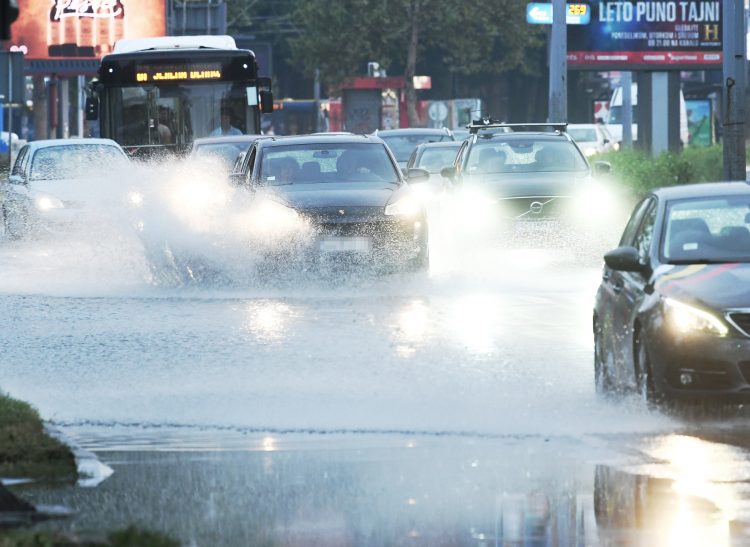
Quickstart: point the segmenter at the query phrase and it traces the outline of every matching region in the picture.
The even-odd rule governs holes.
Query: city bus
[[[259,78],[255,56],[251,50],[238,49],[231,36],[180,36],[131,39],[124,39],[117,42],[112,53],[102,57],[97,78],[92,84],[86,106],[88,120],[99,120],[99,136],[113,139],[133,156],[149,156],[163,151],[186,152],[195,138],[211,136],[261,133],[261,113],[274,111],[269,78]]]

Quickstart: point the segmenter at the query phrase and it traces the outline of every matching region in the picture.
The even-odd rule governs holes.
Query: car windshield
[[[496,173],[531,172],[569,172],[585,170],[587,166],[586,162],[573,144],[568,141],[561,141],[526,139],[517,139],[502,141],[492,138],[488,134],[487,138],[482,138],[470,149],[467,164],[467,174]]]
[[[424,169],[431,173],[438,173],[444,167],[452,165],[456,157],[458,151],[458,147],[430,147],[424,149],[415,166],[413,167]]]
[[[199,158],[206,158],[213,157],[217,158],[226,164],[228,169],[232,167],[240,153],[248,148],[249,143],[235,142],[237,143],[209,143],[198,145],[193,149],[193,156]]]
[[[596,142],[597,140],[596,130],[593,128],[568,128],[568,133],[575,141],[580,142]]]
[[[420,144],[432,142],[441,142],[450,140],[449,136],[445,134],[426,134],[421,133],[417,134],[403,134],[388,136],[379,135],[386,143],[393,153],[398,162],[406,162],[409,158],[416,147]]]
[[[33,156],[30,171],[30,180],[54,180],[84,178],[91,174],[92,168],[100,167],[109,169],[116,165],[127,161],[127,156],[120,148],[109,145],[79,145],[55,146],[39,149]]]
[[[270,186],[293,184],[327,183],[338,182],[399,183],[400,178],[384,146],[377,143],[311,143],[269,147],[263,153],[260,176],[263,182]]]
[[[666,227],[662,250],[663,257],[671,263],[750,262],[750,195],[703,198],[676,201],[668,204],[665,223]]]

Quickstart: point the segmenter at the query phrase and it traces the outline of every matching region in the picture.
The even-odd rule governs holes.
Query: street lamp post
[[[722,100],[723,115],[722,119],[724,174],[725,180],[746,180],[745,131],[745,100],[746,96],[744,6],[743,0],[723,0],[723,77]]]
[[[553,0],[553,18],[550,43],[549,82],[549,107],[548,122],[567,123],[567,24],[566,20],[567,10],[566,0]]]

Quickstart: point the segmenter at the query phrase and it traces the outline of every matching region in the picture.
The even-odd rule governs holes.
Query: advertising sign
[[[701,69],[720,68],[722,61],[722,0],[636,0],[596,2],[591,4],[591,20],[588,25],[568,27],[568,63],[571,68],[617,69],[626,67],[630,70],[639,69]]]
[[[12,24],[10,46],[24,51],[28,60],[71,59],[96,59],[112,51],[114,43],[121,38],[135,38],[165,35],[166,23],[165,0],[19,0],[20,13],[16,22]]]
[[[705,147],[710,146],[714,143],[714,132],[711,99],[689,99],[685,101],[688,120],[689,142],[690,146],[701,146]]]
[[[553,11],[551,3],[528,3],[526,13],[528,24],[547,24],[551,25],[553,21]],[[584,25],[589,23],[590,19],[590,10],[588,4],[566,4],[567,8],[566,15],[566,24],[571,25]]]

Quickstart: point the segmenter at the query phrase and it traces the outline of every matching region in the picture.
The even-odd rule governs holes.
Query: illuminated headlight
[[[386,206],[385,211],[385,215],[392,216],[404,216],[413,217],[418,215],[421,210],[421,206],[417,200],[410,196],[406,196],[393,203]]]
[[[143,194],[137,191],[133,191],[128,194],[128,200],[131,205],[135,207],[139,207],[143,204],[144,198]]]
[[[610,216],[615,206],[615,197],[612,191],[605,184],[599,183],[591,182],[584,185],[576,194],[575,205],[577,217],[582,221],[591,220],[597,221],[603,219],[609,220]]]
[[[415,183],[410,185],[411,188],[416,198],[422,201],[429,201],[435,198],[435,193],[433,189],[429,183]]]
[[[728,327],[717,317],[711,313],[704,310],[675,300],[670,298],[664,298],[664,309],[667,320],[679,333],[686,334],[701,332],[723,337],[728,334]]]
[[[51,195],[43,195],[35,198],[34,204],[37,209],[41,211],[46,211],[54,209],[59,209],[64,208],[63,202],[59,199]]]
[[[588,157],[595,155],[598,152],[596,148],[592,147],[585,147],[584,150],[584,154]]]
[[[256,232],[279,234],[277,233],[288,231],[296,227],[300,219],[299,213],[295,210],[282,204],[272,200],[263,200],[255,209],[252,216],[251,229]]]

